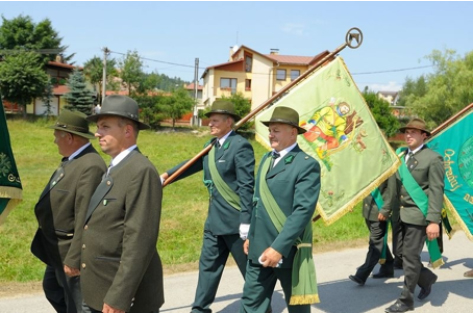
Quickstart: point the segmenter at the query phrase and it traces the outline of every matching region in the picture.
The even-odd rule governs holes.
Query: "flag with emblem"
[[[256,116],[256,139],[269,149],[268,129],[260,121],[269,120],[274,109],[279,106],[286,106],[295,109],[299,114],[301,127],[305,128],[308,132],[298,136],[298,143],[302,150],[319,161],[321,168],[321,189],[317,209],[326,224],[330,224],[334,222],[350,210],[374,189],[390,176],[394,174],[401,163],[380,130],[363,97],[353,80],[342,58],[337,57],[327,65],[315,70],[298,83],[284,93],[273,105]]]
[[[1,112],[0,113],[0,225],[4,222],[8,214],[22,199],[22,186],[11,147],[9,135],[3,104],[0,97],[1,106],[0,107]]]
[[[427,142],[428,147],[442,155],[444,159],[445,173],[445,180],[444,201],[446,206],[456,219],[470,240],[473,240],[473,104],[471,104],[463,110],[445,122],[436,129],[432,131],[432,136]],[[445,215],[445,210],[441,215]]]

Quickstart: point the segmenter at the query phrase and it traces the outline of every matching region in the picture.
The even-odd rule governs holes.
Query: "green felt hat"
[[[117,116],[126,118],[133,121],[137,123],[139,130],[149,129],[150,126],[139,121],[138,109],[138,105],[136,101],[129,97],[120,95],[112,95],[105,97],[99,114],[89,116],[87,120],[96,122],[101,116]]]
[[[67,132],[89,139],[93,139],[94,135],[89,130],[88,122],[86,118],[87,116],[83,113],[76,111],[72,111],[63,109],[58,117],[57,121],[55,125],[49,127],[49,128],[63,131]]]
[[[262,121],[263,124],[267,126],[271,123],[280,123],[287,124],[294,127],[298,129],[298,134],[302,134],[306,132],[307,131],[303,128],[299,127],[299,116],[298,112],[291,108],[282,106],[280,106],[275,108],[272,115],[270,120],[268,121]]]
[[[225,114],[229,115],[233,117],[236,122],[242,118],[236,113],[234,105],[232,102],[221,100],[216,100],[218,101],[214,101],[211,107],[211,111],[210,111],[205,114],[207,117],[211,117],[209,116],[214,113]]]

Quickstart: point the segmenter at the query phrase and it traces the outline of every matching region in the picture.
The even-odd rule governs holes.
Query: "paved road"
[[[363,287],[358,286],[346,278],[364,261],[367,248],[357,248],[319,254],[314,254],[321,303],[312,306],[312,312],[341,313],[360,313],[383,312],[385,308],[395,301],[402,288],[403,282],[402,271],[396,271],[394,278],[386,280],[369,279]],[[445,250],[444,255],[446,263],[442,268],[435,270],[439,278],[432,290],[431,294],[425,301],[415,301],[415,312],[470,313],[473,306],[473,279],[464,278],[463,273],[473,267],[473,243],[468,240],[464,233],[460,231],[454,235],[452,240],[444,239]],[[189,313],[197,281],[197,272],[189,272],[164,277],[166,302],[160,312],[173,313]],[[216,300],[212,308],[214,312],[231,313],[238,312],[243,281],[236,267],[230,267],[225,270]],[[0,313],[54,313],[42,294],[31,294],[8,298],[0,298]],[[287,313],[284,302],[281,287],[277,285],[272,304],[274,313]],[[428,255],[425,249],[421,258],[427,262]]]

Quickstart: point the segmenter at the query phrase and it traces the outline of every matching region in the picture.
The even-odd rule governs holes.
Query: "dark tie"
[[[406,164],[409,170],[411,170],[413,166],[415,163],[415,158],[413,157],[414,153],[411,151],[406,155],[408,155],[408,159]]]
[[[272,158],[270,166],[270,168],[271,170],[274,166],[276,159],[278,159],[280,157],[280,153],[279,153],[275,151],[273,151],[271,156]]]

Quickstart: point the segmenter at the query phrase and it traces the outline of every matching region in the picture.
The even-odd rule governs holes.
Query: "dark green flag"
[[[2,100],[0,94],[0,171],[0,226],[6,218],[8,214],[22,199],[22,187],[19,175],[11,147],[10,139]]]

